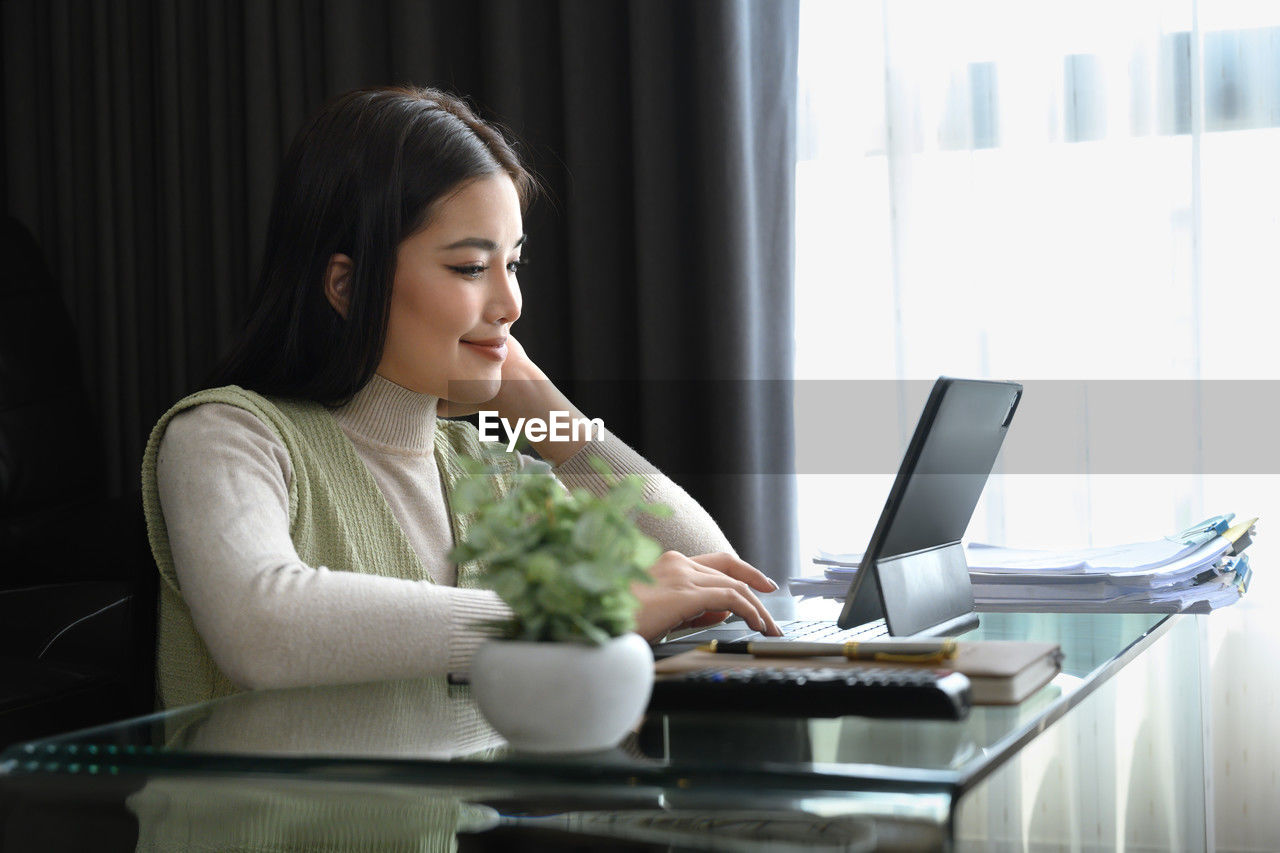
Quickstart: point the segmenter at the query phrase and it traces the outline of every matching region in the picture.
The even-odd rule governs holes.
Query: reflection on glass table
[[[161,849],[193,839],[227,848],[265,843],[297,850],[343,840],[412,849],[449,849],[506,833],[564,833],[694,849],[746,849],[751,838],[810,849],[854,849],[888,842],[928,847],[946,843],[956,802],[1165,633],[1180,618],[1156,615],[982,614],[982,627],[965,639],[1046,640],[1062,644],[1063,672],[1018,706],[979,706],[962,722],[752,717],[729,710],[710,715],[653,715],[611,752],[586,755],[524,755],[510,750],[481,717],[465,688],[449,687],[437,679],[253,692],[90,730],[11,747],[0,759],[0,781],[9,788],[54,777],[85,790],[121,790],[123,805],[137,821],[139,849]]]

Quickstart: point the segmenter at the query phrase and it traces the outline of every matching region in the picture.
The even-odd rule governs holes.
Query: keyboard
[[[966,717],[971,707],[970,682],[964,674],[940,670],[924,670],[914,667],[800,667],[748,666],[731,668],[715,667],[657,677],[649,704],[649,713],[722,712],[727,710],[777,716],[808,717],[834,717],[852,715],[871,717],[956,720]]]
[[[866,640],[889,636],[887,625],[883,618],[848,629],[840,629],[836,622],[828,620],[816,620],[808,621],[800,620],[780,622],[779,626],[784,635],[783,641],[790,640],[802,640],[806,642],[840,642],[852,640]]]
[[[784,634],[783,638],[767,637],[750,629],[743,621],[734,621],[685,636],[678,639],[658,644],[653,650],[656,659],[661,659],[694,649],[713,640],[724,642],[746,641],[773,642],[801,641],[810,642],[838,642],[871,640],[889,636],[887,626],[883,618],[844,630],[840,629],[837,622],[830,620],[804,620],[782,621],[777,624]]]

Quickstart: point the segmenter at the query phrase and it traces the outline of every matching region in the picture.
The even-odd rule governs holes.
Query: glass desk
[[[1062,674],[1018,706],[976,706],[964,722],[767,718],[737,714],[652,716],[615,751],[583,756],[523,755],[509,751],[459,687],[442,700],[439,686],[413,681],[256,692],[12,747],[0,755],[0,785],[8,803],[1,839],[93,837],[100,848],[143,849],[600,849],[981,849],[1009,843],[1017,849],[1043,841],[1118,850],[1138,838],[1196,850],[1205,846],[1207,769],[1198,617],[1145,614],[988,614],[967,638],[1057,641],[1065,652]]]

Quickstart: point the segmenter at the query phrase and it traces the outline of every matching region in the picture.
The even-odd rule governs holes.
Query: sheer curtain
[[[1280,365],[1274,342],[1280,305],[1275,247],[1280,220],[1280,5],[1249,2],[1082,0],[1066,3],[801,0],[797,185],[796,374],[802,391],[816,380],[866,380],[823,385],[844,396],[859,430],[890,420],[902,438],[913,424],[928,383],[876,384],[869,380],[928,380],[940,374],[1035,380],[1203,380],[1250,379],[1239,393],[1274,396]],[[1236,476],[1189,464],[1135,477],[1092,464],[1087,449],[1108,427],[1084,400],[1053,437],[1082,448],[1078,466],[993,477],[968,534],[970,539],[1041,548],[1114,543],[1172,532],[1207,515],[1228,511],[1263,517],[1252,555],[1257,581],[1244,601],[1205,620],[1212,687],[1217,842],[1223,849],[1267,849],[1280,837],[1278,746],[1252,733],[1269,730],[1278,705],[1278,603],[1267,527],[1280,516],[1280,470]],[[897,461],[832,474],[804,466],[805,427],[815,412],[797,410],[801,549],[861,550],[870,534]],[[883,399],[867,389],[893,387],[894,406],[862,412],[856,399]]]

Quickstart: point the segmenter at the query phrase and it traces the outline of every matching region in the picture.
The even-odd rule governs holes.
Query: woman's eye
[[[529,263],[528,259],[520,258],[508,263],[507,268],[510,273],[514,274],[518,273],[520,268],[525,266]]]
[[[470,265],[450,266],[450,269],[467,278],[476,279],[486,271],[488,267],[484,265],[476,264]]]

